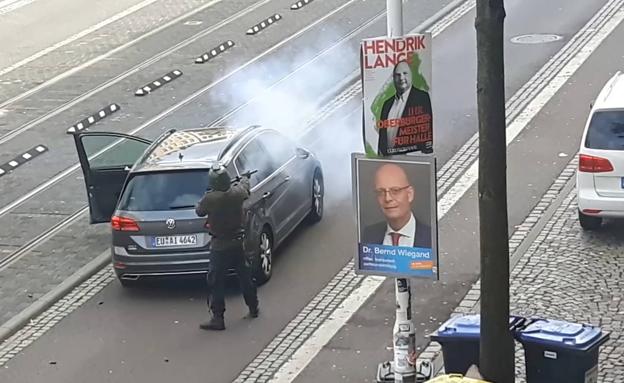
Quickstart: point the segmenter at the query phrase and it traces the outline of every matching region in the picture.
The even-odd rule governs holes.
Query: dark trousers
[[[211,251],[211,265],[207,277],[208,296],[207,303],[214,316],[223,317],[225,310],[225,281],[229,268],[234,267],[238,277],[245,302],[250,309],[254,309],[258,307],[257,291],[252,274],[252,267],[245,254],[242,242],[236,241],[230,246],[223,248],[215,249]]]

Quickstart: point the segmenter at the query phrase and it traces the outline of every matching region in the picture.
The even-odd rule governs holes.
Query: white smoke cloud
[[[327,209],[340,206],[341,201],[352,198],[351,152],[363,153],[363,141],[361,135],[361,107],[354,112],[348,116],[339,116],[335,115],[323,122],[324,127],[320,129],[323,134],[314,141],[312,149],[323,164],[326,193],[327,197],[325,203]],[[337,134],[335,129],[340,129],[340,133]]]
[[[328,209],[332,204],[351,196],[350,152],[363,152],[361,133],[361,109],[346,119],[341,115],[334,114],[329,119],[325,119],[308,134],[300,135],[309,128],[305,124],[311,117],[317,116],[324,105],[319,105],[319,100],[344,80],[350,73],[359,68],[359,54],[356,43],[344,43],[317,56],[324,46],[334,45],[341,34],[327,29],[322,36],[316,36],[314,45],[303,48],[297,47],[295,52],[290,48],[246,70],[245,81],[234,84],[223,94],[219,94],[220,100],[226,99],[230,108],[235,108],[246,103],[246,105],[228,118],[226,124],[234,126],[245,126],[257,124],[278,130],[312,150],[322,162],[324,172],[327,195],[326,202]],[[341,112],[347,112],[346,108],[342,108]]]
[[[295,45],[283,49],[263,60],[245,69],[244,80],[234,84],[220,98],[225,96],[230,106],[235,107],[248,102],[245,108],[227,119],[235,125],[258,124],[271,127],[287,133],[297,128],[296,122],[300,124],[303,116],[315,112],[317,101],[322,95],[344,79],[345,75],[358,67],[359,57],[357,49],[348,43],[336,44],[338,33],[327,29],[324,35],[315,36],[313,45]],[[318,54],[325,46],[333,46],[334,48]]]

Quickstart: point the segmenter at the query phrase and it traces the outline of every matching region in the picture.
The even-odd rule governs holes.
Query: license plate
[[[161,247],[184,246],[193,246],[197,244],[197,235],[180,235],[176,236],[164,236],[154,237],[151,244],[155,247]]]

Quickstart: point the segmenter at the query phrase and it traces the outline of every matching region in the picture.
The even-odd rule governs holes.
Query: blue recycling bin
[[[516,332],[516,339],[523,345],[525,352],[525,363],[527,383],[549,383],[553,382],[580,383],[598,383],[598,369],[599,347],[609,339],[609,334],[594,326],[567,322],[558,320],[537,319]]]
[[[465,374],[472,364],[479,366],[480,346],[480,315],[476,315],[462,315],[451,318],[441,326],[435,333],[430,336],[431,340],[438,342],[442,347],[445,374]],[[525,318],[517,316],[510,316],[510,329],[513,331],[524,323]]]

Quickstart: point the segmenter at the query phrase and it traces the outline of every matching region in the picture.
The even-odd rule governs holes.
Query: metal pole
[[[394,376],[395,382],[400,382],[415,381],[416,369],[410,358],[415,351],[415,333],[412,321],[411,308],[411,288],[408,278],[397,278],[395,283],[396,305],[396,316],[393,331]]]
[[[398,278],[395,282],[396,306],[396,316],[393,331],[394,377],[395,382],[404,382],[408,379],[414,382],[415,376],[415,366],[410,363],[410,358],[415,350],[415,335],[411,312],[411,288],[408,278]],[[399,37],[404,35],[403,26],[402,0],[386,0],[387,6],[387,31],[388,37]]]
[[[386,0],[387,6],[387,31],[388,37],[393,37],[402,36],[404,32],[403,31],[402,3],[402,0]]]

